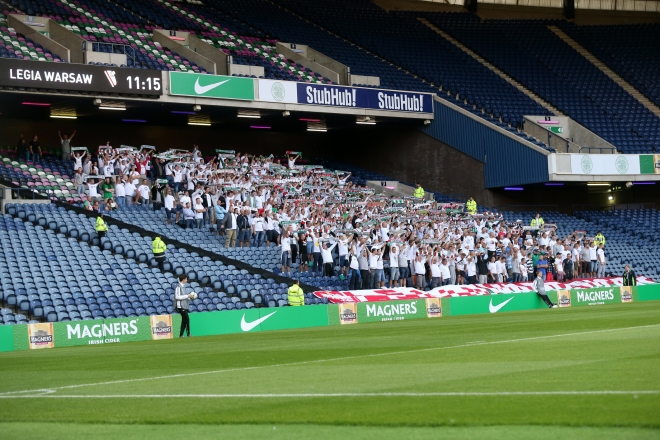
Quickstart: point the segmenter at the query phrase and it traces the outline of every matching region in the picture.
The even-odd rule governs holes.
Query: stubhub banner
[[[258,79],[258,101],[338,107],[348,108],[380,110],[400,112],[425,113],[433,114],[433,95],[428,93],[418,93],[402,91],[342,86]]]
[[[297,103],[303,104],[366,109],[423,113],[433,113],[433,99],[431,94],[387,90],[304,83],[297,83]]]

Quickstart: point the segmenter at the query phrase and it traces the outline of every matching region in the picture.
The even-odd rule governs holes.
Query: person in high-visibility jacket
[[[541,230],[542,229],[545,222],[538,212],[537,212],[535,217],[531,220],[530,225],[531,227],[535,227],[539,229],[533,230],[532,229],[532,234],[535,238],[538,234],[539,230]]]
[[[95,229],[99,237],[101,238],[105,237],[108,230],[108,227],[103,218],[103,214],[101,213],[100,212],[96,219]]]
[[[166,259],[165,255],[167,247],[165,243],[162,240],[160,236],[156,236],[152,243],[152,249],[154,257],[157,263],[160,270],[164,272],[164,263]]]
[[[414,197],[417,198],[423,199],[425,194],[423,187],[421,187],[421,184],[417,183],[416,189],[414,191]]]
[[[594,238],[594,242],[597,247],[601,244],[605,245],[606,240],[604,236],[601,232],[599,230]]]
[[[305,306],[304,297],[304,293],[299,284],[299,280],[294,280],[294,284],[288,289],[288,302],[290,306]]]
[[[466,203],[466,208],[468,213],[471,214],[476,214],[477,210],[477,204],[473,197],[470,197]]]

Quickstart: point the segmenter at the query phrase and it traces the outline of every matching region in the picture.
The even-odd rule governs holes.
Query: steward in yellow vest
[[[304,294],[302,289],[300,288],[298,280],[295,280],[293,285],[288,289],[288,302],[290,306],[305,306],[304,299]]]
[[[161,271],[164,271],[165,254],[167,247],[165,243],[162,240],[160,236],[156,236],[156,237],[152,243],[152,250],[156,261]]]
[[[103,214],[101,213],[100,212],[96,219],[95,229],[99,237],[101,238],[105,237],[108,230],[108,227],[103,218]]]
[[[418,182],[415,190],[414,191],[414,197],[417,198],[423,199],[425,194],[425,192],[424,190]]]
[[[466,209],[469,214],[476,214],[477,210],[477,204],[473,197],[470,197],[468,201],[466,203]]]

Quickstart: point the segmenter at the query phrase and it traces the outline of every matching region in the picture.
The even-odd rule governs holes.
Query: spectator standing
[[[75,135],[77,130],[74,130],[71,136],[61,134],[61,131],[58,130],[58,134],[61,142],[61,154],[62,160],[66,160],[70,158],[71,154],[71,147],[70,143]]]
[[[126,193],[124,180],[120,178],[115,186],[115,198],[117,202],[118,206],[122,207],[123,208],[126,204]]]
[[[332,255],[332,251],[337,244],[335,241],[330,247],[327,243],[323,243],[321,251],[321,255],[323,262],[324,276],[330,277],[334,275],[334,260]]]
[[[196,202],[194,207],[195,215],[195,221],[197,229],[201,229],[202,228],[204,213],[206,210],[203,205],[200,197],[197,197]]]
[[[357,290],[361,288],[361,284],[362,280],[361,277],[361,273],[359,269],[359,263],[358,258],[351,249],[348,257],[349,263],[350,272],[349,285],[349,289],[353,290]],[[302,268],[302,261],[301,266]]]
[[[565,277],[567,281],[571,281],[574,278],[575,264],[572,258],[572,254],[568,253],[563,261],[564,271]]]
[[[358,266],[360,271],[361,279],[361,289],[368,289],[369,287],[370,272],[369,267],[368,254],[366,248],[362,250],[362,251],[358,259]]]
[[[77,188],[77,193],[80,195],[85,193],[85,176],[83,172],[82,168],[78,168],[74,175],[74,182]]]
[[[440,265],[439,264],[440,274],[441,272],[442,285],[445,286],[449,285],[451,281],[451,275],[449,269],[448,262],[446,258],[443,258]]]
[[[285,231],[281,238],[280,242],[281,252],[281,270],[282,274],[286,274],[291,275],[291,266],[292,262],[291,253],[291,238],[288,231]]]
[[[399,254],[398,250],[396,246],[391,246],[389,253],[390,275],[390,288],[394,287],[398,287],[399,271]]]
[[[26,142],[23,136],[24,135],[21,135],[18,142],[16,150],[16,159],[19,160],[27,157],[28,150]]]
[[[239,247],[243,247],[244,244],[246,247],[250,247],[251,231],[249,220],[248,216],[249,210],[246,209],[240,212],[242,213],[237,217],[237,232],[238,236],[237,239],[239,243]]]
[[[422,289],[425,287],[425,283],[426,267],[425,269],[426,258],[421,255],[417,255],[414,262],[414,272],[416,276],[416,284],[415,282],[417,288]]]
[[[225,231],[221,226],[223,222],[224,218],[227,213],[227,211],[222,204],[218,203],[214,205],[214,207],[216,222],[216,236],[223,235]],[[240,224],[239,227],[239,236],[237,239],[239,242],[239,247],[242,247],[241,239],[240,234]]]
[[[604,251],[604,246],[602,243],[598,245],[597,253],[598,269],[597,275],[600,279],[601,278],[605,277],[606,263],[606,259]]]
[[[477,264],[475,260],[474,251],[470,251],[470,255],[467,258],[466,266],[467,284],[477,284]]]
[[[563,262],[561,253],[557,253],[554,264],[556,272],[557,280],[559,282],[563,282],[564,278],[564,262]]]
[[[172,189],[169,187],[167,187],[165,196],[164,201],[165,213],[166,211],[167,224],[170,225],[171,223],[172,213],[174,209],[175,202],[175,198],[172,194]],[[118,183],[117,190],[120,188]]]
[[[187,229],[192,229],[195,217],[195,212],[191,207],[191,203],[187,202],[182,211],[183,216],[186,230]]]
[[[42,153],[41,146],[38,140],[38,136],[36,134],[30,142],[29,142],[27,157],[27,161],[30,161],[30,157],[34,163],[39,163],[41,158]]]
[[[478,278],[479,284],[486,284],[488,281],[488,261],[485,256],[483,252],[479,252],[478,255],[477,265],[478,273]]]
[[[136,197],[136,204],[141,205],[148,209],[149,205],[150,193],[151,192],[146,179],[143,179],[141,185],[137,189],[137,193],[138,197]]]
[[[590,270],[590,274],[589,274],[591,278],[595,278],[599,270],[598,266],[598,262],[597,249],[595,244],[590,242],[589,253],[591,261]]]
[[[236,243],[237,226],[238,208],[234,208],[230,205],[229,213],[224,216],[222,227],[225,231],[225,247],[235,247]]]
[[[106,177],[104,182],[101,187],[101,189],[103,192],[103,199],[108,200],[106,199],[112,198],[115,191],[114,185],[112,183],[110,179],[110,177]]]
[[[97,189],[98,189],[98,184],[94,182],[96,181],[93,179],[89,179],[87,183],[88,191],[88,195],[89,199],[93,201],[94,200],[98,198],[99,196]]]
[[[122,181],[124,182],[124,185],[126,197],[126,201],[128,205],[131,205],[135,203],[137,190],[135,186],[132,181],[128,180],[126,177],[122,177]]]

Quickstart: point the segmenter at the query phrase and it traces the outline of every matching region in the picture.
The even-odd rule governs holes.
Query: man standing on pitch
[[[557,308],[558,306],[552,303],[548,297],[545,291],[543,273],[540,269],[536,272],[538,276],[534,279],[532,287],[535,292],[539,295],[549,308]]]
[[[183,337],[184,331],[187,331],[187,337],[191,337],[190,332],[189,311],[188,313],[190,299],[192,299],[194,295],[185,293],[185,284],[187,283],[188,279],[187,275],[183,274],[179,276],[179,283],[175,290],[175,309],[181,316],[181,328],[179,337]]]
[[[636,276],[635,272],[631,269],[629,265],[625,265],[625,270],[623,274],[623,286],[636,286]]]

